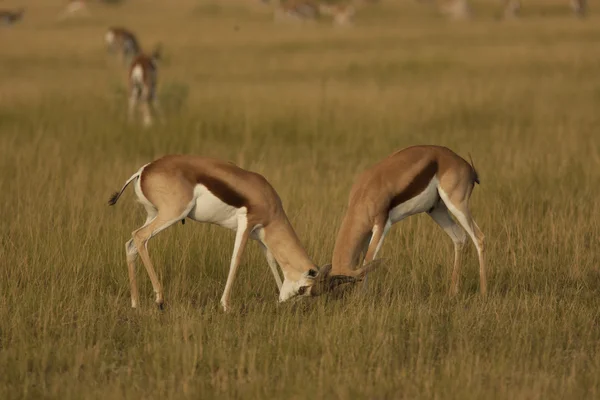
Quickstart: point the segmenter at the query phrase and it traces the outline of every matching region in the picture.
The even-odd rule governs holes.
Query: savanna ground
[[[600,21],[594,13],[584,21],[573,19],[564,1],[529,2],[522,21],[502,23],[493,19],[495,11],[481,3],[477,20],[463,23],[447,22],[425,5],[387,2],[358,11],[355,29],[333,29],[327,24],[305,27],[273,25],[269,9],[252,3],[131,1],[120,7],[93,7],[91,18],[55,21],[63,2],[31,1],[22,23],[0,31],[0,211],[0,398],[372,398],[517,399],[596,398],[600,397],[600,225],[600,57]],[[451,300],[447,295],[453,253],[451,240],[424,214],[396,225],[381,250],[388,267],[372,274],[367,286],[339,295],[278,305],[276,286],[257,244],[249,244],[234,288],[232,314],[222,313],[219,304],[235,236],[222,228],[192,223],[174,226],[150,241],[149,249],[165,288],[166,308],[162,313],[154,307],[152,289],[144,268],[138,263],[142,308],[131,310],[123,244],[146,217],[129,189],[116,207],[107,207],[107,197],[143,164],[163,154],[177,152],[218,156],[265,175],[280,194],[290,218],[312,258],[320,265],[330,261],[334,240],[354,176],[396,149],[415,144],[444,144],[465,157],[471,152],[481,178],[472,198],[473,215],[487,237],[489,297],[479,297],[477,256],[471,244],[464,260],[461,294]],[[167,121],[148,130],[126,124],[124,70],[103,48],[104,29],[115,23],[133,28],[147,47],[162,41],[165,53],[160,72],[160,95]]]

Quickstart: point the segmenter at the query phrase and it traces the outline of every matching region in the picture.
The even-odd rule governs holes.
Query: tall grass
[[[337,30],[325,25],[298,28],[273,24],[268,10],[251,3],[129,2],[117,7],[93,6],[91,17],[61,22],[52,19],[59,6],[32,0],[23,23],[2,31],[0,102],[0,398],[499,398],[515,399],[592,398],[600,397],[600,225],[600,79],[597,47],[600,25],[596,15],[582,22],[556,12],[542,18],[545,4],[536,1],[528,19],[498,24],[484,7],[480,18],[470,23],[448,23],[428,8],[387,2],[358,12],[355,29]],[[395,226],[382,248],[389,265],[353,291],[278,306],[277,291],[265,261],[255,243],[249,245],[232,296],[233,313],[224,314],[217,304],[224,286],[234,235],[221,228],[197,224],[176,225],[150,241],[149,249],[165,288],[166,311],[154,309],[151,284],[141,264],[137,265],[142,301],[140,310],[130,310],[124,244],[145,217],[129,191],[114,209],[106,205],[107,196],[143,164],[163,154],[176,152],[219,156],[265,175],[281,195],[290,218],[316,264],[328,263],[351,183],[358,172],[399,148],[418,143],[446,145],[465,157],[470,151],[483,181],[472,196],[473,215],[486,235],[490,295],[479,297],[477,261],[472,247],[466,255],[458,298],[447,297],[452,256],[452,241],[426,216],[415,216]],[[160,97],[168,113],[166,123],[147,130],[125,123],[125,71],[103,51],[103,29],[119,22],[134,29],[146,47],[163,41],[166,55],[160,71]]]

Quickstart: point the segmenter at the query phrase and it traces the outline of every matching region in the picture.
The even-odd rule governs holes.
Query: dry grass
[[[428,8],[387,2],[358,12],[356,29],[338,31],[326,25],[304,28],[272,25],[269,11],[255,4],[181,1],[178,8],[156,0],[110,8],[95,6],[92,18],[55,22],[59,6],[32,0],[23,23],[2,31],[0,98],[0,382],[0,398],[356,398],[535,399],[600,397],[600,225],[600,81],[597,45],[600,32],[598,16],[577,22],[557,0],[546,6],[536,1],[523,21],[507,23],[492,21],[493,10],[484,8],[473,23],[446,23]],[[276,286],[256,244],[249,245],[232,297],[234,312],[226,316],[218,307],[233,243],[233,234],[220,228],[196,224],[176,225],[151,241],[150,251],[165,287],[166,311],[153,308],[152,289],[143,268],[138,271],[143,307],[131,311],[123,243],[145,217],[129,191],[114,209],[106,205],[107,197],[142,164],[164,153],[181,152],[224,157],[265,175],[279,192],[296,229],[317,264],[328,262],[353,176],[395,149],[418,143],[447,145],[464,156],[470,151],[483,181],[471,199],[474,216],[487,236],[490,296],[479,298],[477,263],[473,248],[467,253],[460,296],[447,298],[452,250],[450,239],[424,215],[397,224],[383,246],[382,256],[390,259],[389,268],[371,276],[368,288],[293,304],[276,305]],[[125,124],[124,70],[103,51],[103,30],[117,22],[132,27],[148,47],[161,40],[167,53],[160,74],[161,97],[168,114],[168,123],[146,131]]]

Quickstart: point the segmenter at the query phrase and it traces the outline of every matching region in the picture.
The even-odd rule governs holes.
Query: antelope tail
[[[108,202],[109,206],[115,205],[122,194],[129,184],[133,182],[136,179],[140,177],[143,170],[145,166],[144,166],[128,179],[125,183],[121,190],[112,194]]]
[[[479,176],[474,165],[472,158],[470,153],[467,155],[469,155],[470,163],[472,168],[473,174],[473,181],[478,184],[482,184],[480,182]]]

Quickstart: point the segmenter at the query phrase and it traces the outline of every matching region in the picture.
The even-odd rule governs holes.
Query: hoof
[[[159,310],[162,311],[164,311],[164,304],[162,303],[160,303],[157,305]]]

